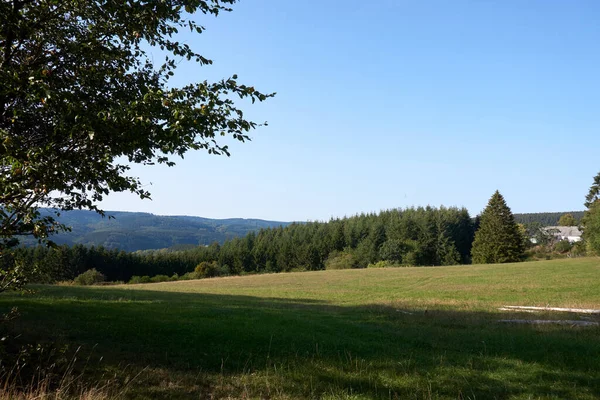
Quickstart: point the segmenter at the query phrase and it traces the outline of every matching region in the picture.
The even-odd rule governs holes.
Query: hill
[[[597,278],[599,261],[594,258],[510,264],[420,268],[392,268],[271,274],[140,285],[98,287],[40,286],[25,294],[7,293],[0,295],[0,313],[17,306],[21,315],[14,325],[16,338],[38,344],[40,335],[56,338],[58,348],[81,349],[77,355],[90,379],[101,389],[108,378],[123,399],[251,398],[290,399],[597,399],[600,392],[600,328],[593,326],[506,324],[501,319],[600,321],[600,316],[545,312],[537,314],[502,311],[497,308],[506,305],[600,308],[600,282]]]
[[[114,218],[103,218],[93,211],[76,210],[62,213],[59,221],[72,228],[72,232],[62,233],[51,238],[57,243],[71,245],[78,244],[100,246],[130,251],[167,248],[175,246],[188,245],[208,245],[214,242],[222,243],[235,237],[245,236],[249,232],[271,227],[285,226],[289,224],[284,222],[237,218],[225,219],[213,219],[189,216],[161,216],[148,213],[112,211],[107,211],[106,215]]]
[[[561,216],[565,214],[572,214],[574,218],[578,221],[580,221],[584,215],[584,211],[567,211],[563,212],[555,212],[533,213],[528,213],[514,214],[515,220],[517,223],[528,224],[534,223],[538,223],[542,226],[556,226]]]

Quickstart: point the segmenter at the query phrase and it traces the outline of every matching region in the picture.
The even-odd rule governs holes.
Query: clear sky
[[[132,172],[150,185],[154,200],[141,200],[129,195],[112,195],[101,205],[109,210],[144,211],[165,215],[193,215],[214,218],[240,217],[279,220],[315,220],[398,207],[434,205],[466,206],[473,216],[481,211],[496,188],[504,195],[513,212],[581,210],[588,189],[600,167],[600,1],[518,0],[447,1],[357,0],[241,0],[230,14],[197,18],[208,30],[200,36],[185,36],[190,45],[215,62],[210,68],[181,63],[174,81],[178,84],[207,79],[213,80],[237,73],[242,81],[264,92],[276,91],[278,96],[261,105],[241,104],[249,117],[270,124],[253,132],[251,142],[232,145],[230,158],[190,152],[176,167],[135,167]]]

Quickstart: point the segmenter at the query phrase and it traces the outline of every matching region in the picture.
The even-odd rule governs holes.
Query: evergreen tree
[[[600,255],[600,201],[596,201],[590,204],[589,208],[586,212],[582,222],[584,227],[583,236],[587,250],[590,255]]]
[[[586,200],[585,205],[588,209],[592,207],[593,204],[597,202],[600,198],[600,173],[599,173],[594,177],[594,181],[593,184],[590,188],[588,195],[586,196]]]
[[[585,204],[588,209],[585,213],[582,222],[584,230],[583,231],[583,238],[586,244],[587,251],[591,254],[596,255],[600,255],[600,172],[594,178],[593,184],[590,188]]]
[[[472,255],[473,263],[503,263],[520,261],[524,252],[523,242],[517,225],[515,222],[513,214],[500,193],[496,191],[491,198],[487,206],[481,215],[480,222],[480,226],[476,233],[472,249]]]

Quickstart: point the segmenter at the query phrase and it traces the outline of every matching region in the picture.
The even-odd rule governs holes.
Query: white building
[[[548,226],[543,228],[546,232],[554,236],[558,240],[567,240],[571,243],[578,242],[582,240],[582,233],[577,226]]]

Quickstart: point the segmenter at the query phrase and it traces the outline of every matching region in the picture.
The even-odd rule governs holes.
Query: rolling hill
[[[177,246],[186,246],[207,245],[216,241],[220,243],[232,238],[245,235],[251,231],[256,231],[262,228],[285,226],[290,223],[284,222],[237,218],[225,219],[213,219],[189,216],[161,216],[148,213],[134,212],[106,211],[106,215],[115,218],[104,218],[91,211],[75,210],[62,213],[59,221],[72,228],[71,232],[61,234],[51,237],[56,243],[71,245],[78,244],[100,246],[131,251],[166,248]]]

